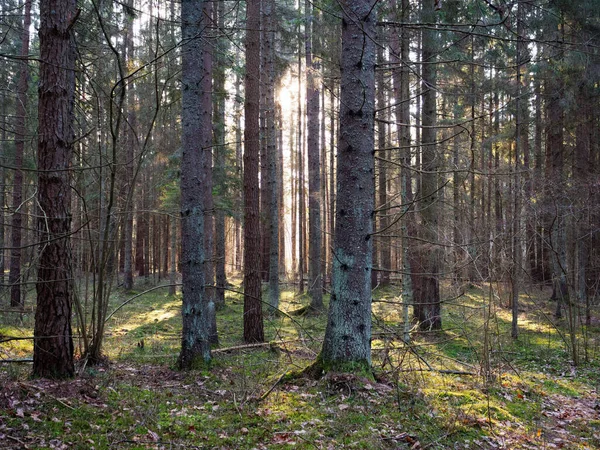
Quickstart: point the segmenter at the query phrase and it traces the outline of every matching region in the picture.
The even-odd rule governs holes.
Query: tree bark
[[[435,126],[437,121],[436,94],[435,38],[435,30],[429,29],[422,29],[422,105],[421,158],[422,170],[419,208],[421,212],[421,237],[423,241],[415,251],[414,258],[411,262],[412,276],[412,283],[414,294],[414,316],[421,330],[439,330],[442,326],[439,282],[440,262],[443,258],[438,244],[440,203],[439,196],[439,177],[438,173],[440,160],[436,144],[437,135]],[[423,0],[422,7],[422,18],[425,23],[434,23],[436,19],[433,2]]]
[[[308,291],[310,299],[310,308],[315,311],[323,310],[323,286],[321,272],[321,249],[322,245],[321,222],[321,191],[319,117],[320,112],[319,93],[316,78],[316,74],[319,69],[319,64],[312,58],[314,13],[311,3],[307,0],[305,4],[305,15],[306,19],[305,30],[305,52],[307,76],[306,88],[307,108],[307,149],[309,180],[309,231],[308,235],[309,253],[309,262]]]
[[[275,42],[274,38],[275,30],[275,2],[271,0],[263,0],[263,13],[262,17],[264,21],[263,29],[265,58],[264,57],[265,93],[266,106],[265,113],[267,170],[264,175],[267,185],[266,193],[268,197],[267,206],[267,215],[268,235],[264,238],[269,240],[267,251],[269,294],[269,306],[275,311],[279,306],[280,291],[279,286],[279,198],[278,171],[278,157],[277,138],[275,126]]]
[[[59,378],[74,376],[73,345],[71,323],[71,315],[73,283],[71,269],[70,233],[71,229],[71,194],[69,169],[71,164],[73,134],[72,130],[75,80],[75,50],[71,30],[77,17],[74,0],[41,0],[40,5],[40,70],[38,116],[39,125],[38,148],[38,203],[41,214],[38,220],[40,245],[34,337],[33,376]]]
[[[348,363],[357,368],[369,369],[371,363],[370,341],[371,337],[371,286],[374,198],[374,129],[375,73],[376,50],[375,46],[376,0],[347,0],[343,2],[341,71],[340,134],[337,175],[337,190],[336,223],[333,262],[333,283],[326,331],[320,358],[324,369],[348,369]]]
[[[124,261],[124,282],[123,286],[126,291],[130,291],[134,286],[133,269],[133,204],[135,184],[134,183],[134,160],[138,143],[136,130],[137,126],[137,117],[135,101],[135,94],[133,90],[133,83],[131,82],[127,87],[127,113],[126,138],[125,187],[125,195],[128,200],[125,204],[123,231]],[[126,43],[126,53],[125,60],[127,68],[129,62],[134,60],[133,16],[127,16],[127,26],[125,39]],[[128,0],[128,7],[133,10],[133,0]]]
[[[206,162],[211,151],[211,122],[210,105],[206,105],[206,98],[210,102],[210,92],[206,93],[204,79],[211,77],[210,68],[206,63],[207,54],[204,36],[207,19],[203,14],[204,0],[183,0],[182,5],[182,128],[181,196],[182,287],[183,296],[182,315],[183,326],[181,350],[177,365],[182,369],[189,369],[207,363],[211,360],[210,342],[211,322],[211,314],[209,300],[206,294],[206,261],[208,257],[205,246],[206,192],[209,187],[207,181]]]
[[[244,342],[249,343],[264,342],[264,329],[262,313],[260,261],[261,243],[260,239],[259,190],[259,155],[260,151],[259,118],[260,46],[260,18],[261,4],[260,0],[247,0],[247,26],[245,46],[246,54],[245,94],[244,161],[244,175],[243,179],[244,201]]]
[[[224,2],[219,2],[215,12],[219,35],[217,51],[215,55],[215,65],[213,71],[215,97],[214,112],[215,169],[215,187],[217,203],[215,207],[215,258],[216,288],[214,301],[217,309],[222,308],[225,304],[225,289],[227,282],[225,267],[226,257],[225,226],[225,207],[224,203],[226,192],[226,167],[225,158],[227,150],[225,139],[225,104],[227,97],[225,82],[226,59],[223,55],[228,49],[228,40],[224,37],[225,11]]]

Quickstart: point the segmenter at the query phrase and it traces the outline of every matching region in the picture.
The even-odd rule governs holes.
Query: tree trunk
[[[129,292],[134,286],[133,269],[133,203],[135,186],[134,182],[134,160],[138,143],[137,136],[137,124],[136,101],[133,89],[132,81],[128,86],[127,105],[126,144],[125,178],[124,182],[126,187],[125,192],[127,200],[125,204],[123,232],[124,260],[124,289]],[[126,58],[125,56],[126,67],[128,67],[128,63],[134,61],[135,55],[134,56],[133,16],[128,16],[126,34],[125,38],[126,42]],[[128,7],[133,10],[133,0],[128,0]]]
[[[5,247],[7,246],[5,242],[5,220],[6,220],[4,208],[6,197],[6,171],[4,166],[7,162],[5,156],[6,152],[5,148],[6,136],[6,97],[3,90],[0,94],[0,105],[1,109],[0,126],[1,130],[0,133],[1,137],[0,142],[0,290],[4,290],[5,276]]]
[[[420,329],[425,330],[431,329],[438,330],[442,327],[439,281],[440,263],[443,259],[438,243],[440,206],[439,177],[438,173],[440,161],[436,144],[437,135],[436,130],[436,67],[434,63],[436,58],[435,41],[435,30],[422,29],[422,101],[421,162],[423,171],[421,176],[420,205],[422,223],[421,228],[421,237],[422,241],[414,253],[414,258],[411,262],[412,276],[412,283],[414,294],[414,315]],[[433,2],[423,0],[422,7],[422,18],[425,23],[434,23],[436,19]]]
[[[264,329],[262,313],[260,263],[260,248],[259,181],[259,156],[260,150],[259,117],[260,45],[260,13],[261,9],[260,0],[247,0],[247,26],[245,48],[246,52],[245,97],[245,116],[244,139],[245,146],[243,187],[244,193],[244,317],[244,341],[247,343],[264,342]]]
[[[11,289],[11,306],[23,308],[23,302],[21,288],[22,234],[23,230],[23,174],[22,169],[27,130],[27,115],[29,66],[27,59],[29,55],[29,30],[31,22],[31,12],[32,0],[26,0],[25,5],[21,43],[21,55],[23,59],[20,63],[17,91],[15,135],[15,154],[14,165],[15,169],[13,183],[12,209],[13,213],[12,222],[12,235],[10,265],[9,282]]]
[[[38,119],[39,123],[38,150],[38,204],[43,215],[37,220],[41,245],[40,249],[37,287],[37,306],[35,315],[33,376],[56,378],[72,377],[74,373],[73,346],[71,323],[71,308],[73,285],[71,269],[71,251],[70,246],[71,214],[70,207],[71,193],[69,168],[71,164],[73,135],[72,128],[75,82],[75,52],[71,28],[76,17],[75,0],[40,0],[40,69]]]
[[[267,207],[267,216],[268,234],[264,238],[269,240],[267,251],[269,294],[269,304],[274,310],[278,308],[280,295],[279,282],[279,199],[278,172],[278,158],[277,137],[275,127],[275,42],[274,38],[275,30],[275,0],[263,0],[263,16],[264,23],[263,28],[265,59],[265,66],[263,72],[265,76],[266,106],[265,114],[266,130],[266,142],[267,170],[264,175],[267,185],[266,192],[268,196]]]
[[[410,42],[407,28],[402,28],[400,40],[395,36],[392,42],[391,62],[395,64],[401,64],[401,70],[393,72],[393,83],[396,108],[397,131],[401,154],[400,191],[400,199],[402,207],[401,231],[402,237],[401,269],[402,273],[402,305],[404,325],[403,341],[407,344],[410,340],[410,333],[409,307],[413,302],[413,296],[409,255],[410,251],[410,237],[414,232],[414,226],[410,226],[411,222],[410,210],[413,199],[410,166],[411,161],[410,106],[410,68],[408,64]],[[403,22],[407,22],[409,18],[409,0],[402,0],[401,7],[401,15]],[[398,5],[396,0],[396,10]]]
[[[303,126],[304,126],[301,102],[302,95],[301,93],[302,85],[301,81],[302,77],[302,62],[301,53],[299,50],[298,57],[298,117],[297,140],[297,167],[298,177],[297,186],[298,204],[297,208],[298,222],[298,293],[303,294],[304,290],[305,256],[305,223],[306,219],[305,198],[305,189],[304,167],[305,165],[303,147]]]
[[[178,361],[178,366],[183,369],[189,369],[209,362],[211,358],[210,346],[211,316],[209,300],[206,294],[206,260],[211,256],[206,254],[205,235],[206,205],[204,204],[209,186],[207,182],[207,163],[211,150],[211,133],[210,92],[205,92],[207,85],[203,80],[211,77],[210,66],[207,62],[206,40],[203,39],[208,19],[203,15],[204,1],[192,0],[183,0],[182,5],[182,36],[184,44],[182,48],[182,135],[181,183],[182,251],[182,272],[183,294],[182,317],[183,325],[181,350]]]
[[[333,263],[333,278],[331,298],[326,331],[320,358],[324,370],[347,369],[349,364],[367,369],[371,366],[371,300],[370,273],[372,269],[374,194],[374,129],[375,73],[376,50],[375,46],[376,0],[343,0],[340,117],[340,137],[338,157],[336,223]]]
[[[169,289],[169,295],[174,296],[177,291],[177,267],[176,263],[177,251],[177,236],[178,222],[174,214],[170,219],[170,275],[169,280],[170,284]]]
[[[225,267],[226,257],[225,228],[225,218],[226,170],[225,157],[227,150],[225,142],[225,104],[227,96],[225,82],[226,59],[223,55],[228,49],[228,40],[221,36],[218,41],[218,47],[215,56],[215,65],[213,71],[215,97],[214,112],[215,170],[215,187],[217,203],[215,210],[215,256],[216,288],[214,300],[217,310],[225,306],[225,288],[227,284]],[[215,13],[220,35],[224,34],[225,12],[225,3],[219,1]]]
[[[321,191],[319,122],[320,107],[319,102],[319,91],[316,80],[316,74],[319,70],[319,66],[312,56],[314,12],[311,3],[307,0],[305,4],[305,15],[306,19],[305,32],[305,51],[307,75],[306,89],[307,107],[307,145],[309,180],[309,231],[308,235],[309,253],[309,265],[308,288],[310,299],[310,308],[315,311],[323,310],[323,290],[321,272],[321,249],[322,245],[321,224]]]

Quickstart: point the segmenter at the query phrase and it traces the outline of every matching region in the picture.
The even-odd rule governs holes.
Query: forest
[[[228,448],[600,449],[600,153],[600,2],[596,0],[245,0],[0,0],[0,387],[0,448]]]

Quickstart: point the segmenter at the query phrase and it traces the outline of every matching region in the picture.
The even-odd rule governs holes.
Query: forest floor
[[[516,341],[510,338],[510,312],[502,300],[507,294],[501,285],[470,286],[463,294],[458,288],[445,287],[444,331],[412,334],[410,346],[401,341],[403,327],[398,287],[375,290],[373,310],[373,376],[331,373],[318,380],[299,378],[283,382],[283,374],[306,367],[318,354],[325,327],[325,315],[264,317],[268,345],[248,348],[242,343],[242,297],[234,292],[228,294],[226,307],[217,314],[221,345],[215,348],[213,365],[207,370],[182,372],[174,370],[180,342],[180,296],[169,297],[165,289],[155,290],[128,303],[110,319],[105,349],[108,362],[93,368],[78,361],[79,375],[74,380],[58,381],[29,378],[30,363],[0,363],[0,448],[57,449],[295,449],[600,449],[600,402],[597,391],[600,381],[600,329],[597,323],[585,328],[578,321],[552,320],[553,303],[548,301],[549,291],[535,291],[521,296],[520,335]],[[3,314],[0,319],[0,360],[31,357],[31,340],[1,341],[3,336],[31,336],[33,314]],[[307,303],[307,299],[284,289],[281,309],[289,313]],[[115,308],[136,294],[119,292],[113,296],[111,308]],[[150,287],[139,284],[138,293]]]

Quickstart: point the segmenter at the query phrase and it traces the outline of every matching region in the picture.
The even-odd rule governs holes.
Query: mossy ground
[[[272,345],[250,349],[222,350],[242,345],[242,297],[228,292],[226,307],[218,312],[219,343],[209,370],[179,372],[174,369],[180,345],[180,296],[170,297],[166,289],[153,291],[124,306],[109,322],[105,348],[108,365],[83,368],[78,379],[67,381],[31,380],[29,364],[0,364],[0,448],[95,448],[310,449],[365,448],[415,449],[480,448],[600,448],[600,419],[595,391],[600,381],[597,325],[568,330],[566,321],[554,324],[550,319],[554,304],[547,302],[548,292],[523,295],[519,340],[510,338],[510,313],[495,286],[470,287],[463,295],[444,305],[444,332],[413,333],[410,347],[402,342],[403,321],[398,288],[393,286],[375,291],[373,353],[374,377],[333,372],[318,380],[303,378],[281,381],[284,373],[301,370],[317,358],[325,328],[325,314],[265,316],[266,338]],[[24,337],[32,334],[33,315],[5,314],[0,321],[0,335]],[[25,358],[31,355],[31,341],[20,340],[0,343],[0,358]],[[281,302],[283,312],[296,310],[307,302],[284,289]],[[576,334],[581,365],[574,368],[570,332]],[[112,309],[133,295],[117,292],[112,299]],[[452,287],[446,287],[445,297],[455,297]]]

